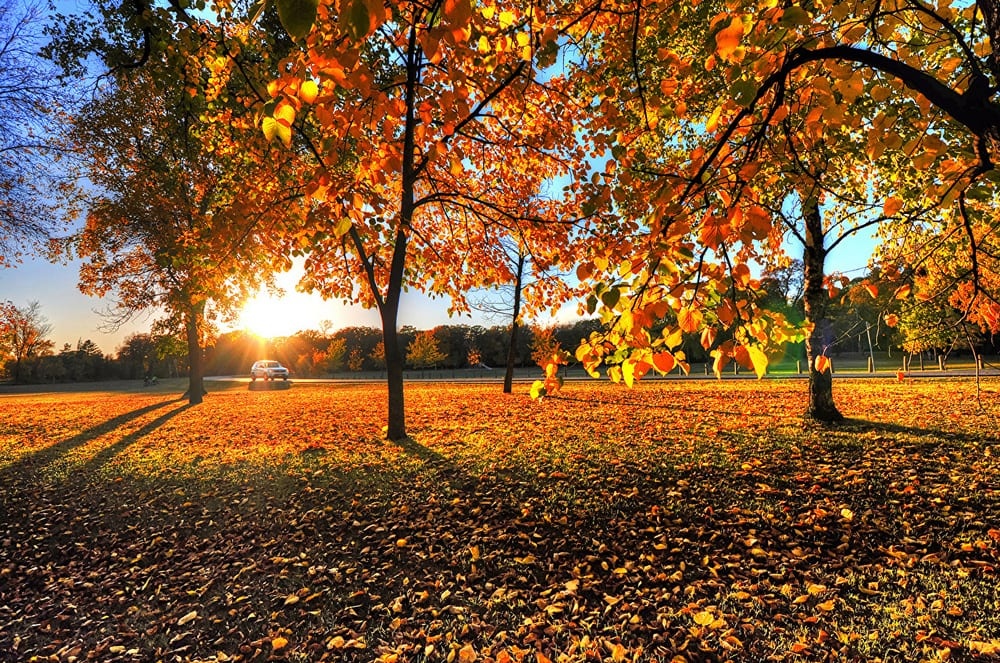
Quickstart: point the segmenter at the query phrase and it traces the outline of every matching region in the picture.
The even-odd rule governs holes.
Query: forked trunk
[[[843,420],[843,416],[834,404],[831,367],[817,366],[817,358],[825,355],[826,345],[824,337],[828,297],[824,284],[826,250],[818,199],[813,194],[803,198],[802,207],[805,228],[804,271],[804,307],[807,322],[814,326],[806,341],[806,351],[809,368],[809,401],[806,415],[815,420],[827,422]]]

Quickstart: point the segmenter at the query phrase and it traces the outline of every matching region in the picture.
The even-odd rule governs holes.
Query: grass
[[[169,380],[151,391],[114,385],[111,391],[0,396],[0,657],[15,660],[357,660],[412,661],[995,660],[1000,650],[998,397],[1000,382],[959,380],[909,381],[837,380],[836,400],[850,420],[839,426],[819,426],[802,421],[804,384],[797,381],[650,382],[630,391],[600,382],[568,383],[560,397],[534,403],[523,393],[503,397],[497,385],[411,384],[407,393],[409,440],[383,442],[384,387],[370,384],[295,385],[288,391],[248,392],[245,385],[216,385],[200,407],[177,400]]]

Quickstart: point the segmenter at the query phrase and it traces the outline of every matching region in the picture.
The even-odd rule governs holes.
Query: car
[[[252,366],[250,373],[251,377],[251,381],[254,381],[259,377],[265,380],[273,380],[280,378],[287,380],[289,376],[289,371],[277,361],[273,360],[258,360]]]

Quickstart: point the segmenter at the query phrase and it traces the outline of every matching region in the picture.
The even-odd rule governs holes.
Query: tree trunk
[[[814,326],[805,343],[809,373],[809,401],[806,415],[815,420],[827,422],[843,420],[843,416],[834,403],[832,387],[832,372],[828,366],[823,372],[817,370],[816,358],[825,354],[824,331],[828,298],[823,282],[827,250],[824,245],[824,235],[818,199],[812,194],[802,200],[803,221],[805,226],[804,269],[804,307],[807,322]]]
[[[519,317],[521,301],[521,293],[525,260],[524,254],[519,252],[514,290],[514,298],[511,328],[504,381],[503,393],[512,394],[512,383],[516,353],[517,340],[519,328]]]
[[[203,397],[205,393],[203,373],[204,369],[199,330],[200,324],[200,312],[197,306],[192,306],[189,310],[185,324],[189,361],[189,384],[187,392],[188,401],[190,405],[197,405],[203,402]]]

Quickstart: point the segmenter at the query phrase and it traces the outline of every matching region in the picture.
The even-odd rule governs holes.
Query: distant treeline
[[[206,350],[206,375],[245,375],[255,359],[276,359],[288,367],[296,377],[314,377],[383,370],[382,330],[371,327],[349,327],[326,334],[311,329],[286,337],[266,339],[239,330],[222,334]],[[141,379],[153,375],[162,378],[186,375],[187,359],[184,344],[174,337],[139,333],[128,336],[114,355],[107,355],[91,340],[79,341],[74,348],[68,343],[57,353],[48,345],[18,358],[8,358],[2,365],[2,377],[20,383],[78,382],[123,379]],[[484,366],[500,368],[506,365],[510,333],[510,326],[490,326],[444,325],[426,331],[404,326],[400,331],[408,367],[453,369]],[[515,367],[535,366],[532,354],[541,336],[547,344],[557,340],[562,348],[571,350],[601,324],[593,319],[549,328],[526,326],[519,329],[514,354]]]
[[[327,335],[316,331],[304,331],[288,337],[267,340],[239,331],[221,335],[207,352],[207,375],[238,375],[247,373],[254,360],[262,358],[276,359],[289,368],[295,376],[318,377],[343,373],[383,370],[385,366],[381,330],[373,327],[347,327]],[[401,345],[405,348],[408,368],[436,368],[453,369],[484,366],[498,368],[506,365],[510,336],[510,326],[494,326],[442,325],[426,331],[404,326],[400,331]],[[562,348],[576,348],[580,340],[601,327],[596,320],[583,320],[549,329],[527,326],[519,329],[513,362],[519,367],[535,365],[532,354],[540,335],[557,340]]]

